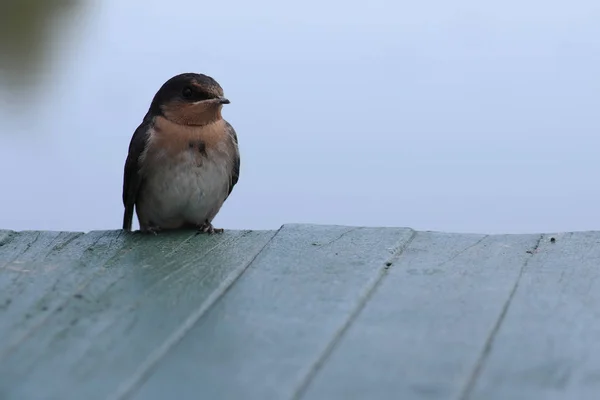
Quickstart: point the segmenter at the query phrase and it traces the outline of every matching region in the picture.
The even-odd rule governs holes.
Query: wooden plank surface
[[[452,400],[539,399],[596,399],[600,389],[600,283],[600,232],[567,233],[554,235],[474,235],[419,232],[401,228],[361,228],[336,226],[288,225],[277,231],[229,231],[222,235],[196,235],[192,232],[154,235],[126,234],[120,231],[80,233],[72,232],[0,232],[0,400],[24,400],[209,398],[214,399],[448,399]]]
[[[524,271],[503,323],[492,343],[490,352],[482,362],[481,372],[465,399],[506,400],[556,400],[560,399],[595,400],[600,399],[600,232],[582,232],[556,235],[545,235],[533,258]]]
[[[316,226],[285,226],[274,238],[246,272],[168,355],[133,398],[138,399],[164,399],[170,397],[188,399],[201,397],[207,399],[285,399],[290,397],[309,375],[336,336],[340,333],[385,271],[387,262],[399,256],[414,233],[409,229],[328,227]],[[132,382],[131,390],[139,382]]]
[[[188,232],[155,236],[111,232],[76,235],[49,233],[40,234],[20,233],[6,239],[1,251],[0,285],[10,290],[8,295],[2,294],[4,300],[11,299],[0,320],[0,331],[5,339],[0,342],[0,396],[3,400],[16,399],[104,399],[118,388],[123,381],[135,375],[162,355],[163,347],[183,334],[189,325],[238,277],[275,233],[236,231],[214,236],[198,235]]]
[[[536,246],[540,236],[507,236],[459,235],[419,232],[398,262],[389,269],[386,277],[313,379],[297,396],[304,399],[458,399],[499,317],[502,313],[522,269],[531,256],[527,252]]]
[[[122,246],[123,240],[117,231],[111,232],[93,232],[87,235],[78,233],[37,232],[8,233],[3,240],[0,236],[0,276],[0,303],[2,310],[0,321],[0,363],[3,354],[11,351],[29,334],[42,325],[55,310],[62,310],[63,305],[71,296],[76,289],[93,278],[96,272],[95,266],[103,264]]]

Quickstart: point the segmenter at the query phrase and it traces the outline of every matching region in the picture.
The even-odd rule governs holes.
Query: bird
[[[212,221],[230,195],[239,178],[240,170],[240,154],[237,134],[232,125],[222,117],[222,106],[230,103],[218,82],[208,75],[190,72],[176,75],[167,80],[156,93],[142,121],[132,135],[124,167],[122,197],[124,208],[122,229],[131,232],[134,208],[142,234],[181,229],[197,229],[198,233],[222,233],[225,229],[213,227]]]

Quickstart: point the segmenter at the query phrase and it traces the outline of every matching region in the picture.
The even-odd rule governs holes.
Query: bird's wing
[[[227,198],[233,189],[233,188],[237,183],[239,178],[240,168],[240,155],[238,145],[238,140],[236,132],[232,125],[225,120],[227,133],[230,135],[232,140],[234,144],[235,152],[234,156],[233,165],[230,177],[230,181]]]
[[[151,126],[151,118],[145,117],[143,121],[138,127],[134,133],[130,142],[128,154],[125,164],[124,170],[123,189],[122,197],[125,209],[123,219],[123,230],[131,231],[134,208],[140,188],[143,182],[143,178],[140,172],[140,164],[139,159],[146,146],[149,135],[149,130]]]

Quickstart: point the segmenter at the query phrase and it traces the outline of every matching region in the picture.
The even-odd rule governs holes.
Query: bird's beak
[[[226,99],[228,98],[223,97],[219,97],[218,100],[219,103],[222,104],[230,104],[230,100]]]

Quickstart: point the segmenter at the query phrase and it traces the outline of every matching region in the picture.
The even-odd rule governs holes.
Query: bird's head
[[[185,73],[174,76],[163,84],[154,97],[149,111],[153,115],[161,115],[172,122],[183,125],[205,125],[221,118],[222,105],[231,103],[228,99],[224,97],[223,90],[216,80],[206,75],[194,73]]]

